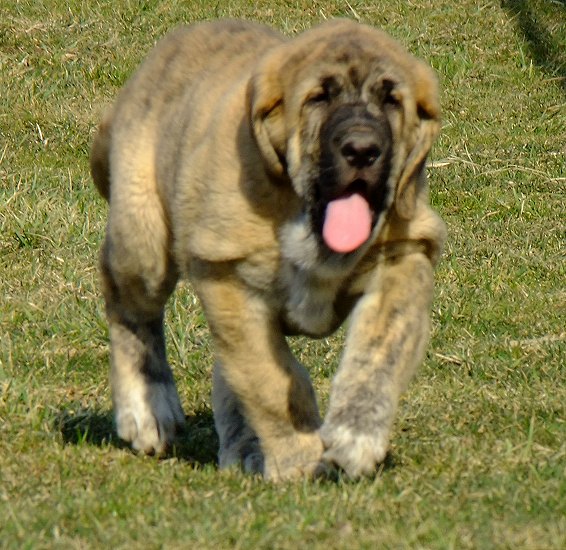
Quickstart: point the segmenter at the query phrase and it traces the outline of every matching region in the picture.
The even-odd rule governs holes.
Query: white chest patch
[[[344,282],[356,264],[355,257],[345,262],[338,256],[321,260],[320,246],[315,235],[311,231],[307,216],[303,215],[285,225],[281,230],[280,239],[283,260],[280,275],[280,286],[285,289],[286,299],[284,306],[285,318],[289,325],[301,331],[314,336],[320,336],[330,333],[336,326],[338,321],[334,308],[336,297]]]
[[[301,331],[314,336],[328,334],[336,324],[336,317],[334,309],[334,304],[340,281],[332,281],[316,279],[307,272],[289,266],[284,275],[284,282],[287,292],[287,300],[285,306],[285,317],[289,325],[295,327]]]

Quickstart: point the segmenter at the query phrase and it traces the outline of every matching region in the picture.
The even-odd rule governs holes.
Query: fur
[[[178,29],[160,41],[122,91],[98,130],[92,149],[91,170],[95,185],[110,204],[106,237],[101,254],[101,269],[111,340],[111,383],[118,435],[143,453],[164,452],[185,420],[165,352],[162,311],[180,276],[189,278],[207,316],[216,355],[212,397],[216,427],[220,438],[219,463],[222,468],[238,463],[273,480],[316,475],[330,465],[337,465],[352,477],[371,474],[385,456],[398,399],[423,356],[428,337],[434,268],[445,240],[445,226],[429,206],[424,162],[440,127],[437,82],[431,70],[383,32],[342,19],[325,23],[291,39],[261,25],[240,21],[217,21]],[[329,408],[322,422],[308,373],[292,355],[285,339],[290,333],[322,337],[334,331],[351,314],[343,358],[332,386]],[[327,203],[354,187],[367,198],[372,210],[371,237],[354,251],[340,254],[328,248],[321,234]],[[344,152],[359,135],[371,141],[372,158],[355,162]]]

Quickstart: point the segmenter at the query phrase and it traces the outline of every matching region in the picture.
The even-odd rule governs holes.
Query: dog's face
[[[410,219],[414,211],[419,179],[427,154],[439,128],[439,112],[435,77],[428,67],[408,54],[393,40],[382,32],[345,21],[334,21],[306,33],[269,53],[257,70],[250,85],[250,115],[255,137],[268,169],[275,178],[289,181],[302,200],[313,231],[322,247],[339,254],[353,252],[370,240],[393,203],[400,218]]]
[[[378,90],[366,89],[359,85],[355,67],[346,74],[329,75],[325,70],[304,103],[295,151],[300,151],[300,161],[292,164],[298,168],[292,178],[306,198],[313,231],[322,237],[322,243],[337,252],[350,252],[366,241],[381,215],[391,204],[393,190],[388,180],[391,169],[392,153],[392,135],[390,123],[381,105],[381,98],[372,96],[375,91],[381,92],[383,85],[379,83]],[[315,144],[307,148],[302,144]]]

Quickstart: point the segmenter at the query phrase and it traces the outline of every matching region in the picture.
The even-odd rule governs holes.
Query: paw
[[[270,451],[265,453],[264,478],[270,481],[278,482],[303,478],[313,478],[321,476],[326,472],[326,467],[322,461],[323,445],[318,432],[307,434],[298,434],[290,438],[281,438],[274,447],[270,445]]]
[[[221,446],[218,457],[220,470],[234,466],[241,466],[245,473],[254,474],[262,474],[264,469],[264,458],[259,443],[258,438],[253,434],[247,439],[240,440],[233,444],[229,447]]]
[[[350,428],[342,426],[322,425],[321,434],[325,449],[322,460],[339,467],[352,479],[375,474],[377,466],[384,461],[388,448],[388,434],[377,431],[372,434],[357,433]]]
[[[149,385],[141,385],[136,388],[130,388],[128,392],[120,394],[114,396],[115,417],[118,436],[122,439],[130,443],[135,450],[148,454],[162,454],[173,441],[177,432],[184,426],[185,420],[184,415],[175,386],[172,384],[154,383]]]

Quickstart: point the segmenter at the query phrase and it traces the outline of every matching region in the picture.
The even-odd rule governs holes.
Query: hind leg
[[[222,366],[218,361],[214,367],[212,397],[215,426],[220,441],[218,459],[220,468],[227,468],[233,465],[240,465],[246,473],[263,473],[263,465],[264,461],[258,437],[245,419],[241,409],[241,404],[233,391],[228,385],[222,373]]]
[[[107,235],[102,254],[101,263],[111,348],[111,386],[116,426],[119,437],[132,444],[134,449],[147,453],[162,453],[173,440],[177,431],[184,425],[184,416],[171,370],[166,359],[163,319],[164,306],[177,281],[177,272],[168,254],[168,236],[159,204],[131,201],[121,204],[118,199],[111,204]]]

